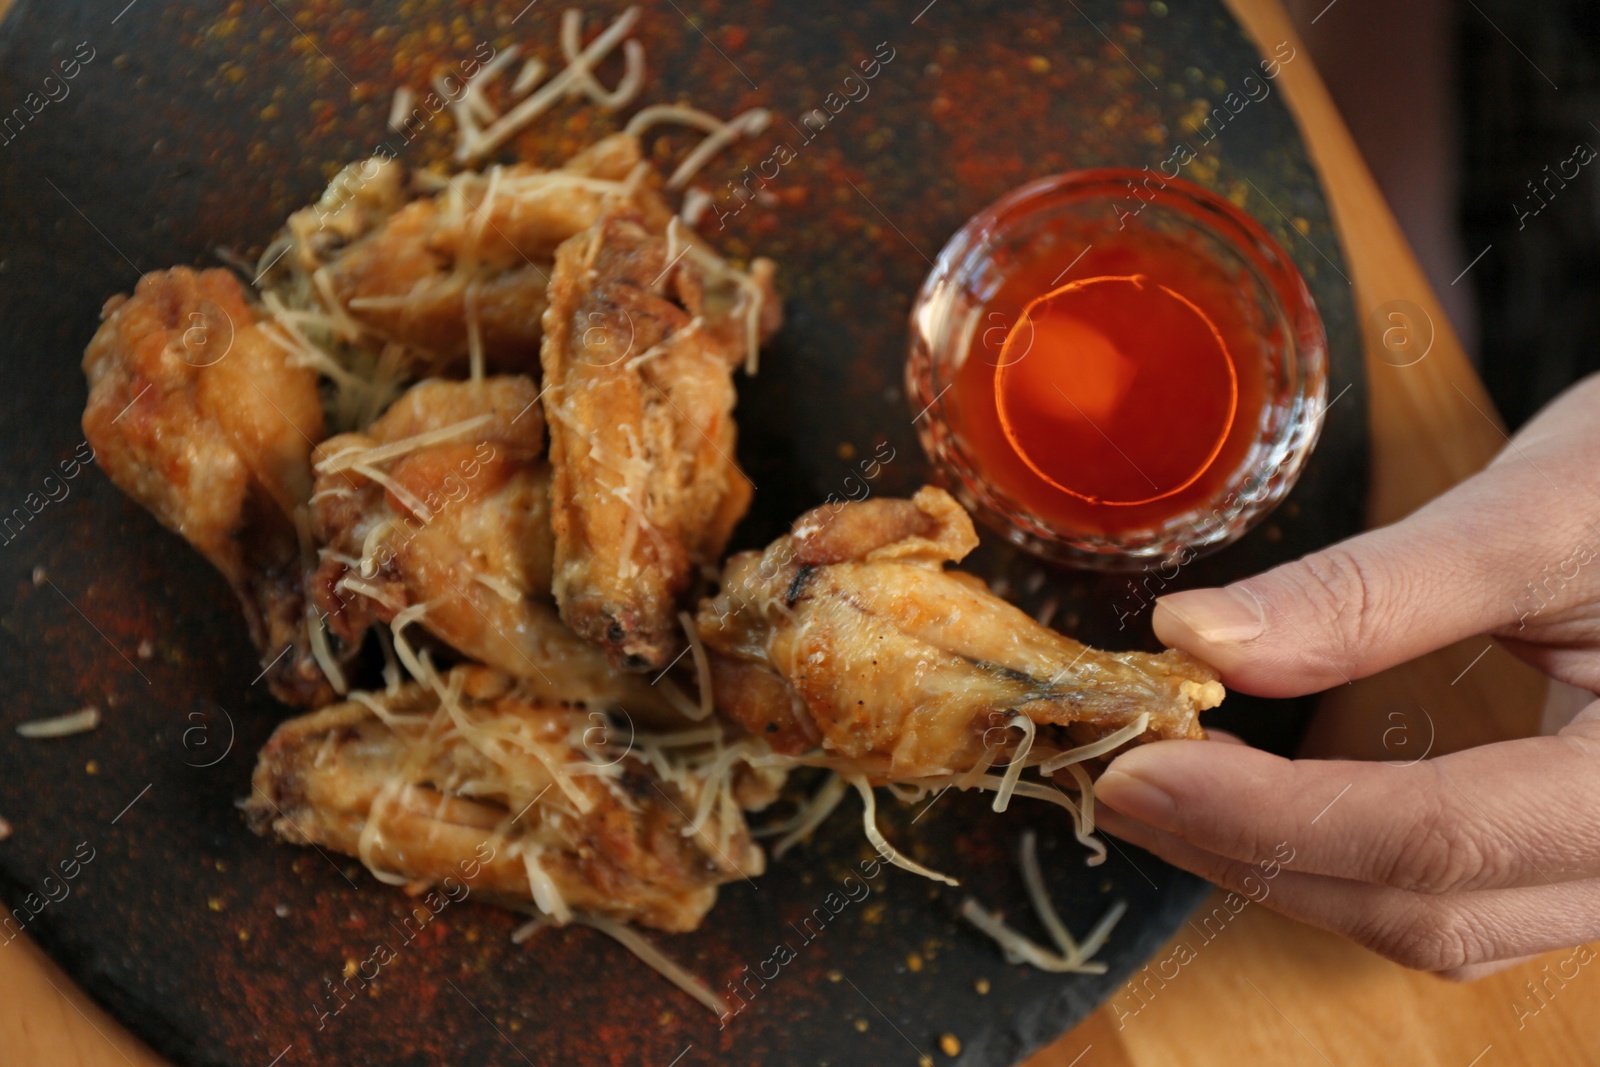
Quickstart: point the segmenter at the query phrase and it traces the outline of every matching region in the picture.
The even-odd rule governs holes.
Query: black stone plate
[[[1124,846],[1090,870],[1057,811],[1024,801],[996,818],[977,797],[950,796],[923,817],[884,798],[889,837],[965,884],[951,891],[894,870],[843,882],[868,857],[852,799],[824,832],[753,885],[731,885],[701,932],[656,940],[721,991],[742,982],[744,1008],[724,1026],[591,929],[548,930],[520,949],[506,939],[518,919],[471,901],[450,905],[417,932],[401,924],[409,902],[347,860],[252,837],[237,814],[257,749],[283,713],[254,681],[258,667],[225,584],[78,455],[85,389],[78,363],[102,302],[151,268],[214,263],[217,245],[252,253],[342,164],[387,143],[409,164],[441,158],[453,136],[442,115],[409,142],[384,127],[395,85],[425,91],[432,71],[516,42],[556,61],[560,4],[257,0],[193,6],[164,0],[83,4],[21,0],[0,32],[0,608],[0,812],[16,829],[0,847],[0,894],[16,912],[0,941],[25,928],[87,990],[161,1052],[187,1065],[516,1064],[914,1064],[954,1033],[963,1065],[1009,1065],[1083,1018],[1172,933],[1203,893],[1202,884]],[[1033,2],[663,2],[647,4],[637,36],[648,46],[650,100],[687,99],[724,115],[759,104],[774,109],[773,127],[701,176],[725,214],[737,206],[728,185],[766,165],[768,197],[702,229],[734,256],[759,250],[779,261],[789,322],[740,396],[741,460],[759,488],[739,546],[760,545],[829,493],[858,494],[864,463],[879,462],[872,493],[909,493],[926,475],[900,385],[907,310],[933,255],[967,216],[1026,179],[1083,166],[1159,164],[1186,142],[1199,154],[1183,173],[1234,198],[1275,233],[1308,278],[1331,339],[1333,405],[1321,445],[1293,498],[1242,543],[1181,573],[1181,585],[1236,578],[1352,532],[1359,522],[1365,475],[1365,400],[1356,323],[1325,201],[1290,118],[1256,51],[1216,0]],[[1105,977],[1054,977],[1008,964],[956,915],[967,892],[1029,924],[1014,857],[1018,834],[1036,825],[1051,886],[1080,931],[1118,899],[1130,908],[1104,952]],[[1130,580],[1051,570],[990,544],[976,562],[1033,608],[1056,596],[1058,627],[1112,648],[1151,644],[1146,595]],[[1233,697],[1214,721],[1280,751],[1293,744],[1309,708]],[[516,147],[533,158],[556,159],[617,125],[591,108],[568,105]],[[105,710],[95,733],[49,742],[19,740],[11,726],[88,704]],[[336,1016],[327,985],[375,955],[394,957]],[[1270,88],[1209,131],[1187,123]],[[799,119],[815,107],[836,114],[809,137]],[[691,139],[674,134],[661,147],[680,154]]]

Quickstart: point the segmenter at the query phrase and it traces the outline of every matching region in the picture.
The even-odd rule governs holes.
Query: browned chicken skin
[[[561,626],[550,598],[552,545],[548,500],[549,470],[542,457],[543,419],[534,382],[518,375],[473,382],[425,381],[412,388],[363,434],[342,434],[324,442],[313,501],[314,532],[323,549],[313,593],[333,632],[346,643],[357,643],[373,622],[390,623],[406,609],[427,605],[416,625],[470,658],[522,678],[548,698],[622,708],[655,720],[670,710],[661,690],[611,668],[601,651]]]
[[[529,372],[535,368],[553,256],[560,243],[593,224],[610,205],[625,202],[641,212],[658,231],[666,226],[671,213],[647,186],[627,179],[643,158],[637,138],[619,133],[596,144],[554,172],[522,164],[454,175],[441,192],[398,203],[399,165],[376,159],[348,167],[319,202],[290,220],[307,274],[325,268],[327,291],[356,322],[382,339],[398,342],[422,357],[421,374],[462,366],[468,354],[469,303],[477,321],[487,365],[494,370]]]
[[[83,364],[91,389],[82,424],[101,466],[116,485],[188,541],[229,580],[240,599],[273,693],[286,702],[307,706],[333,696],[312,654],[308,637],[304,585],[306,566],[295,518],[312,492],[311,455],[324,430],[315,372],[300,366],[262,330],[261,317],[234,276],[223,270],[196,271],[181,267],[144,275],[132,295],[107,301],[101,326],[86,351]]]
[[[740,274],[673,227],[663,237],[635,212],[611,213],[561,246],[555,259],[541,351],[553,473],[551,503],[555,540],[554,593],[566,625],[603,646],[617,664],[632,670],[660,669],[684,647],[676,613],[697,569],[716,562],[753,489],[736,464],[733,371],[778,324],[778,303],[770,290],[771,265],[759,262],[749,275]]]
[[[903,780],[962,772],[994,753],[995,729],[1022,715],[1054,738],[1056,749],[1091,741],[1151,714],[1143,739],[1204,737],[1196,715],[1220,702],[1224,693],[1214,671],[1183,653],[1101,653],[1040,625],[966,574],[944,569],[978,544],[970,519],[950,495],[930,486],[910,500],[884,499],[822,507],[807,514],[762,553],[743,553],[728,562],[720,595],[701,604],[696,629],[712,654],[713,687],[718,708],[782,752],[797,753],[816,746],[884,778]]]
[[[381,699],[386,720],[361,701],[336,705],[282,724],[260,754],[246,811],[253,828],[295,843],[319,845],[361,857],[384,881],[434,886],[451,877],[502,903],[532,902],[561,921],[571,912],[603,915],[669,931],[694,930],[714,902],[718,885],[763,871],[764,855],[750,839],[737,804],[713,804],[703,825],[693,827],[702,789],[719,787],[678,768],[665,778],[590,713],[533,699],[508,676],[486,668],[463,667],[438,680],[455,709],[446,708],[437,691],[414,685]]]

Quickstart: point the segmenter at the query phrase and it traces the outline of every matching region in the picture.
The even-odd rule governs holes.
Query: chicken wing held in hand
[[[1184,653],[1100,652],[1040,625],[968,574],[944,568],[975,548],[978,540],[966,512],[943,490],[927,487],[910,499],[880,499],[816,508],[764,551],[739,554],[726,565],[721,593],[701,605],[696,628],[711,654],[714,696],[719,709],[781,752],[796,754],[817,746],[880,779],[904,780],[961,773],[994,758],[994,728],[1012,725],[1022,716],[1059,750],[1094,741],[1149,715],[1142,739],[1199,738],[1198,712],[1218,705],[1224,694],[1215,671]]]
[[[281,724],[260,755],[245,813],[257,831],[358,856],[382,879],[396,884],[437,885],[450,876],[503,903],[530,902],[560,923],[577,913],[597,914],[669,931],[692,931],[708,912],[722,883],[762,873],[765,856],[751,840],[738,803],[702,803],[702,793],[734,788],[674,765],[666,778],[592,714],[532,698],[511,678],[490,668],[461,667],[440,678],[436,689],[416,685],[325,709]]]
[[[699,568],[716,562],[753,489],[735,462],[734,372],[778,326],[780,307],[770,288],[771,264],[758,260],[748,275],[729,266],[673,224],[659,236],[636,213],[610,213],[560,247],[555,260],[541,350],[553,477],[551,503],[555,539],[554,590],[562,618],[572,629],[604,647],[618,665],[631,670],[663,669],[684,646],[677,618],[679,601]]]
[[[309,705],[329,700],[333,693],[314,657],[308,633],[304,586],[308,567],[295,516],[311,497],[311,454],[324,429],[315,372],[300,365],[261,328],[261,317],[234,276],[223,270],[196,271],[181,267],[144,275],[132,295],[107,301],[101,326],[85,352],[83,364],[91,389],[82,424],[101,466],[116,485],[190,543],[227,578],[240,599],[273,693],[287,703]]]

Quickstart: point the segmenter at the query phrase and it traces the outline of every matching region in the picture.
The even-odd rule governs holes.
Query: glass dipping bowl
[[[1105,168],[1046,177],[1016,189],[968,221],[945,246],[912,307],[907,389],[920,439],[942,480],[979,519],[1011,542],[1044,558],[1097,570],[1137,570],[1189,560],[1235,541],[1276,506],[1293,487],[1320,433],[1328,392],[1325,330],[1305,283],[1289,257],[1259,223],[1219,195],[1192,183],[1143,170]],[[980,403],[953,386],[966,360],[994,351],[996,331],[1020,318],[1020,308],[996,306],[1008,283],[1044,263],[1070,265],[1055,280],[1127,272],[1113,269],[1119,253],[1137,247],[1200,268],[1208,315],[1231,324],[1230,337],[1249,340],[1239,352],[1229,348],[1241,382],[1251,380],[1252,405],[1241,408],[1207,478],[1140,511],[1103,504],[1098,519],[1080,503],[1053,505],[1031,474],[997,452]],[[975,441],[989,440],[983,456]]]

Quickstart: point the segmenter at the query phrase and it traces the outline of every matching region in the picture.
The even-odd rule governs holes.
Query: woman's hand
[[[1137,748],[1115,759],[1096,787],[1106,830],[1227,888],[1243,888],[1258,868],[1292,854],[1263,902],[1287,915],[1339,933],[1407,966],[1465,977],[1485,971],[1480,965],[1587,942],[1600,934],[1600,704],[1591,703],[1557,735],[1503,742],[1407,765],[1284,759],[1237,744],[1170,740]],[[1185,591],[1159,599],[1152,622],[1160,639],[1216,665],[1228,687],[1266,696],[1293,697],[1359,679],[1472,635],[1488,634],[1554,679],[1600,692],[1600,378],[1590,378],[1567,392],[1525,427],[1489,467],[1406,519],[1225,588]],[[1448,693],[1432,709],[1448,714]]]

